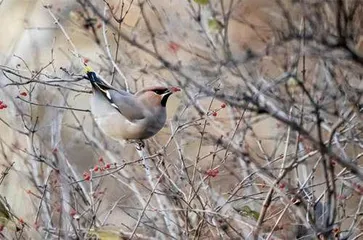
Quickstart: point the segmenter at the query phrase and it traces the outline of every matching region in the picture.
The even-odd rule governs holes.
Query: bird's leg
[[[141,140],[138,140],[134,142],[136,145],[136,150],[141,154],[143,161],[143,166],[148,172],[150,168],[148,165],[147,161],[145,157],[145,153],[144,151],[145,147],[145,143],[140,139]]]
[[[136,144],[136,148],[139,152],[140,151],[144,148],[145,148],[145,144],[142,140],[137,140],[139,141],[135,142]]]

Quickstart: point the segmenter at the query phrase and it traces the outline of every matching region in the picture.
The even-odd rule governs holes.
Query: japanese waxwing
[[[87,79],[92,83],[93,93],[91,100],[91,110],[96,122],[102,131],[107,135],[117,140],[137,141],[149,138],[156,134],[164,127],[166,120],[166,104],[170,95],[181,90],[176,87],[154,87],[146,88],[134,94],[124,91],[116,89],[105,81],[98,77],[90,67],[86,67],[85,70],[87,75]]]

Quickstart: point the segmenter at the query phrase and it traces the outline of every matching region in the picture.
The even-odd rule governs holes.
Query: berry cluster
[[[115,162],[114,164],[109,163],[105,163],[102,157],[100,157],[98,161],[99,163],[100,164],[96,164],[93,168],[89,170],[84,172],[83,175],[83,179],[86,181],[90,181],[91,179],[91,172],[105,172],[103,171],[108,170],[116,167],[116,166]]]
[[[8,108],[7,107],[7,105],[2,102],[4,101],[0,101],[0,110]]]
[[[216,113],[222,109],[226,108],[226,104],[224,103],[223,102],[220,106],[220,108],[212,111],[211,112],[210,114],[215,117],[219,114]]]
[[[219,169],[217,168],[215,169],[210,169],[206,171],[206,175],[213,178],[217,176],[218,176],[219,172]]]

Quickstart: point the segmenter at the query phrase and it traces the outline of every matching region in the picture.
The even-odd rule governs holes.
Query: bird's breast
[[[117,111],[110,114],[95,116],[95,120],[100,129],[107,135],[117,140],[147,139],[153,136],[163,128],[165,123],[166,117],[160,116],[147,116],[146,118],[130,122]]]
[[[122,140],[145,139],[150,138],[158,132],[164,127],[166,119],[166,113],[165,108],[156,109],[153,111],[145,111],[145,117],[141,119],[137,119],[133,121],[130,121],[125,117],[115,108],[106,100],[96,95],[94,95],[91,100],[91,111],[97,124],[102,131],[107,135],[117,140]]]

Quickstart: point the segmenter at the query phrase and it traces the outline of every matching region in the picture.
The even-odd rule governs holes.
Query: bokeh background
[[[172,0],[76,0],[0,0],[0,122],[1,218],[2,238],[8,239],[207,239],[361,239],[362,172],[360,159],[362,150],[361,130],[363,42],[362,2],[358,0],[321,1],[317,0],[190,0],[186,1]],[[89,111],[90,83],[83,78],[85,65],[91,66],[95,72],[116,87],[136,92],[144,87],[156,85],[180,86],[184,91],[172,96],[168,103],[168,120],[164,129],[156,136],[148,140],[144,155],[152,165],[150,172],[144,169],[140,155],[134,145],[121,143],[107,137],[98,128]]]

